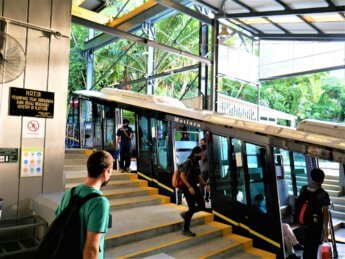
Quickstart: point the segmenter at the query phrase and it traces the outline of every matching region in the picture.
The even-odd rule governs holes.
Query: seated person
[[[301,258],[295,254],[295,249],[298,250],[303,250],[304,247],[299,243],[289,224],[283,223],[282,225],[283,237],[286,249],[287,258]]]
[[[303,250],[303,246],[299,243],[289,224],[283,223],[282,226],[283,235],[284,241],[287,251],[287,258],[291,259],[294,258],[301,258],[295,254],[295,249],[298,250]],[[264,207],[262,203],[265,197],[261,194],[256,194],[254,203],[252,207],[253,209],[262,213],[266,213],[266,209]]]
[[[266,213],[266,209],[264,207],[262,203],[264,199],[264,196],[262,194],[258,194],[255,196],[254,203],[252,206],[252,208],[256,211],[263,213]]]

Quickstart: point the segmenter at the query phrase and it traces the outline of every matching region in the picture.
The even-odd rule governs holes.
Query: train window
[[[169,148],[168,126],[168,122],[164,121],[157,121],[157,138],[158,144],[157,142],[158,154],[158,167],[168,172],[172,172],[173,171],[171,167],[170,159],[171,155],[171,148]]]
[[[293,156],[294,168],[293,172],[296,178],[297,192],[297,194],[298,196],[301,189],[301,187],[308,184],[307,171],[305,155],[300,153],[293,152]]]
[[[114,110],[113,108],[108,106],[104,106],[105,117],[104,126],[104,133],[105,131],[104,138],[105,138],[104,141],[105,146],[109,146],[113,147],[114,145],[114,136],[115,132],[114,119]]]
[[[246,148],[247,164],[249,177],[249,181],[251,201],[253,208],[258,210],[263,213],[266,213],[265,196],[263,177],[263,169],[262,165],[266,155],[265,149],[264,147],[248,143],[246,143]]]
[[[233,148],[236,170],[236,184],[237,186],[236,197],[235,197],[237,201],[242,203],[247,204],[246,193],[244,170],[243,160],[242,153],[242,145],[241,140],[237,139],[232,139],[231,141]]]
[[[214,135],[213,136],[212,148],[213,152],[213,164],[214,168],[213,169],[215,178],[216,190],[219,194],[232,198],[231,193],[230,177],[229,164],[229,160],[228,139],[225,137]]]
[[[287,190],[288,194],[286,195],[293,195],[293,185],[291,173],[291,169],[292,167],[290,157],[291,152],[283,149],[275,148],[274,147],[275,161],[275,165],[276,169],[277,179],[278,180],[282,179],[287,185]],[[278,190],[279,192],[279,187]]]
[[[138,127],[138,137],[140,142],[139,149],[139,158],[138,162],[139,166],[138,167],[142,172],[143,173],[151,173],[152,149],[151,127],[151,120],[144,116],[139,116]]]

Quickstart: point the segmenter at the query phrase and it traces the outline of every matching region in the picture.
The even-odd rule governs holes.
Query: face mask
[[[207,147],[205,144],[200,146],[203,148],[201,149],[206,150],[206,146]]]

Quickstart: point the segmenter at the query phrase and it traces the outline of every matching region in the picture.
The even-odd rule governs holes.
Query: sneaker
[[[298,250],[304,250],[304,246],[299,243],[298,243],[292,247],[295,249]]]
[[[181,212],[180,215],[185,221],[185,212]]]
[[[130,168],[126,168],[125,171],[126,173],[130,173],[131,172]]]
[[[124,173],[124,169],[120,169],[120,173]]]
[[[191,237],[195,237],[196,235],[196,234],[189,230],[184,230],[182,231],[182,235],[183,235]]]

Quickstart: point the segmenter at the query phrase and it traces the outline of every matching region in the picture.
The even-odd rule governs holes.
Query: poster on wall
[[[43,148],[22,148],[21,155],[21,177],[29,177],[42,176],[43,164]]]
[[[44,138],[45,128],[45,123],[44,125],[45,120],[41,118],[37,118],[23,117],[23,127],[23,138]]]

